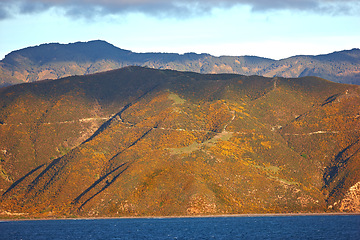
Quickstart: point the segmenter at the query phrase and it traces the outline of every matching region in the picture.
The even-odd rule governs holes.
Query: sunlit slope
[[[0,97],[1,165],[2,210],[8,214],[21,213],[42,216],[60,215],[101,216],[188,215],[235,213],[315,212],[339,210],[346,211],[358,211],[358,207],[347,194],[360,180],[357,149],[358,141],[359,87],[334,83],[318,78],[285,79],[281,78],[248,77],[230,74],[210,75],[135,67],[128,67],[123,69],[87,76],[71,77],[53,81],[24,84],[2,89]]]

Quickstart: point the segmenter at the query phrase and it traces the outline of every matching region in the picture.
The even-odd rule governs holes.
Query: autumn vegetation
[[[335,83],[314,77],[294,78],[271,78],[230,74],[203,74],[137,67],[126,67],[121,69],[84,76],[74,76],[51,81],[42,81],[17,85],[0,89],[0,212],[2,217],[34,217],[165,216],[251,213],[281,213],[359,211],[359,207],[349,194],[349,190],[360,181],[359,148],[360,90],[358,86]]]

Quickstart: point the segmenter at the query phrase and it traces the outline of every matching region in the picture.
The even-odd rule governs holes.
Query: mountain
[[[206,54],[187,53],[182,55],[173,53],[136,53],[118,48],[104,41],[79,42],[68,44],[60,44],[54,43],[31,47],[11,52],[0,63],[0,86],[4,86],[47,79],[56,79],[68,76],[90,74],[134,65],[143,66],[159,69],[169,69],[202,73],[233,73],[247,75],[257,75],[269,77],[292,77],[315,76],[327,79],[336,82],[360,84],[360,50],[356,49],[315,56],[297,56],[279,60],[275,60],[251,56],[242,56],[236,57],[226,56],[216,57]]]
[[[126,67],[116,70],[83,76],[72,76],[57,80],[20,84],[0,89],[0,181],[1,197],[0,211],[2,217],[141,216],[160,216],[249,213],[345,212],[359,212],[360,179],[359,124],[360,86],[341,84],[314,77],[292,78],[249,76],[230,74],[204,74],[137,67]]]

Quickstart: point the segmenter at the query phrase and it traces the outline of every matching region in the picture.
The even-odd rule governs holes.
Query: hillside
[[[127,67],[93,75],[68,77],[57,80],[22,84],[0,89],[0,178],[1,200],[0,211],[2,217],[103,216],[145,216],[256,213],[321,212],[332,211],[359,212],[360,166],[359,159],[359,120],[360,90],[358,86],[335,83],[314,77],[294,79],[226,74],[203,74],[136,67]]]
[[[92,41],[67,44],[50,43],[11,52],[0,62],[0,87],[19,83],[30,82],[47,79],[56,79],[68,76],[90,74],[120,68],[126,66],[145,66],[158,69],[169,69],[183,71],[191,71],[201,73],[233,73],[247,75],[257,75],[269,77],[292,77],[315,76],[327,79],[336,82],[360,84],[360,50],[356,49],[315,56],[296,56],[280,60],[275,60],[251,56],[226,56],[216,57],[206,54],[187,53],[182,55],[173,53],[136,53],[118,48],[104,41]]]

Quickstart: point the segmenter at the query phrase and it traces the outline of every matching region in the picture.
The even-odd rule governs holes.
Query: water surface
[[[277,215],[273,216],[225,217],[168,218],[139,218],[107,219],[51,220],[7,221],[0,222],[0,239],[18,239],[125,239],[335,239],[360,239],[360,215],[308,215],[280,216]]]

